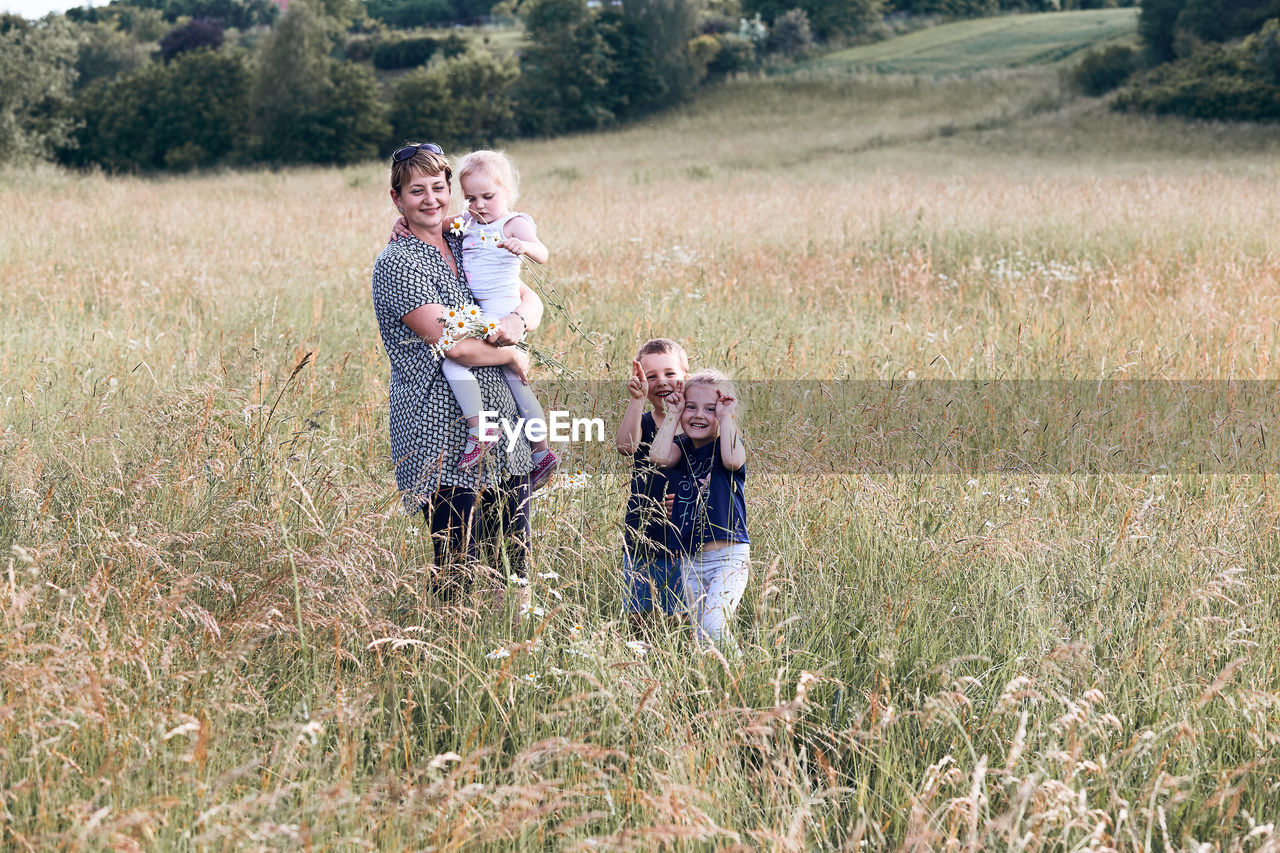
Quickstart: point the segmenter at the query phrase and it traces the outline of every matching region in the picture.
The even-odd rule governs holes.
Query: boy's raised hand
[[[722,423],[733,415],[736,409],[737,401],[735,397],[720,393],[718,396],[716,404],[716,419]]]
[[[632,374],[627,383],[628,392],[630,397],[634,399],[643,399],[647,396],[648,390],[648,384],[640,364],[638,360],[633,360],[632,365]]]

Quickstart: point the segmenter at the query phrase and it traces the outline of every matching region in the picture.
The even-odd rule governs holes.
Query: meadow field
[[[0,175],[0,847],[17,850],[946,850],[1276,850],[1280,844],[1280,511],[1271,470],[1193,458],[1170,470],[1135,463],[1064,471],[1001,457],[894,465],[861,448],[883,447],[874,421],[845,412],[840,446],[783,404],[798,383],[1218,382],[1275,381],[1280,350],[1280,137],[1274,128],[1197,125],[1121,116],[1063,93],[1056,68],[1035,66],[937,78],[812,72],[733,82],[647,124],[607,133],[510,146],[523,174],[522,200],[553,254],[536,279],[552,309],[534,341],[551,359],[539,387],[613,420],[636,344],[658,334],[685,341],[695,362],[758,383],[746,412],[753,577],[736,622],[743,659],[697,654],[676,625],[644,652],[630,644],[619,565],[626,464],[611,453],[572,447],[570,470],[535,501],[534,613],[521,622],[510,589],[486,589],[462,606],[436,603],[425,591],[430,552],[419,519],[401,513],[388,460],[386,366],[371,308],[368,277],[393,220],[384,165],[147,179],[29,170]],[[1265,445],[1273,424],[1249,410],[1234,412]],[[1190,437],[1215,438],[1227,415],[1189,424]]]

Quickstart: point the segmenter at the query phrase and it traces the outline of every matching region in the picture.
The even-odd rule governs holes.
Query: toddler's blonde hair
[[[508,204],[513,207],[518,197],[519,175],[513,163],[503,152],[491,150],[478,150],[469,153],[462,158],[458,165],[457,174],[460,182],[470,175],[480,173],[487,176],[506,192]]]

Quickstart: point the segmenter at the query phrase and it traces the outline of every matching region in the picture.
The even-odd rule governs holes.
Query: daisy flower
[[[485,655],[485,659],[490,660],[497,660],[507,658],[511,656],[510,650],[503,648],[498,648]]]
[[[527,587],[529,583],[528,579],[517,575],[513,573],[509,575],[509,582],[519,587]]]

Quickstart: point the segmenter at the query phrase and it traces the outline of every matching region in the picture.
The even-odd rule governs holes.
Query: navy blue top
[[[722,540],[739,543],[750,543],[746,527],[745,490],[746,465],[732,472],[723,465],[718,438],[696,449],[686,435],[675,437],[675,446],[680,450],[681,458],[667,473],[675,497],[672,522],[677,527],[680,545],[686,553],[693,554],[709,541]]]
[[[651,413],[642,414],[640,442],[632,456],[633,466],[625,520],[625,539],[628,552],[634,558],[668,557],[679,551],[679,539],[673,526],[668,522],[663,504],[668,480],[667,473],[650,461],[651,445],[657,431],[656,421]]]

